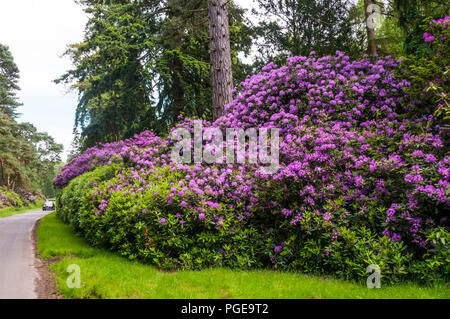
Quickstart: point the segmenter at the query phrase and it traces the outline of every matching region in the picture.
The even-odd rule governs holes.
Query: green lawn
[[[18,214],[24,213],[40,209],[42,208],[43,201],[39,201],[35,204],[30,206],[17,208],[15,207],[9,207],[1,209],[0,210],[0,218]]]
[[[243,298],[260,299],[287,298],[291,299],[304,298],[450,298],[449,289],[443,285],[430,288],[426,288],[413,284],[403,284],[396,286],[384,286],[380,289],[371,289],[354,283],[308,277],[301,274],[267,271],[234,271],[226,269],[214,269],[199,271],[182,271],[174,273],[159,272],[155,267],[131,261],[103,250],[92,248],[80,238],[73,234],[69,226],[63,224],[53,212],[42,219],[38,232],[38,250],[43,258],[63,257],[60,261],[52,264],[51,270],[55,271],[59,290],[68,298],[155,298],[160,299],[183,298]],[[67,267],[72,264],[77,264],[81,270],[81,288],[69,289],[66,284]]]

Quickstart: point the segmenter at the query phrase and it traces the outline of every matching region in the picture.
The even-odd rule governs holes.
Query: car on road
[[[48,211],[46,210],[50,211],[55,210],[55,201],[50,200],[46,201],[43,205],[42,211],[43,210],[44,211]]]

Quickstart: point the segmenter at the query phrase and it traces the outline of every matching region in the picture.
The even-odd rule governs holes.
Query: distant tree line
[[[36,128],[30,123],[17,123],[18,114],[16,109],[21,105],[18,101],[16,93],[19,89],[18,83],[19,77],[19,70],[15,63],[12,55],[7,46],[0,44],[0,185],[10,190],[20,190],[33,191],[38,189],[48,196],[54,195],[54,190],[52,181],[60,164],[61,160],[60,154],[63,152],[63,146],[55,142],[54,138],[45,133],[37,132]]]

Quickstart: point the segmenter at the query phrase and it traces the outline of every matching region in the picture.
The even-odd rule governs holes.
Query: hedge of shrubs
[[[0,209],[10,207],[18,207],[29,206],[36,203],[37,200],[41,199],[45,199],[45,196],[38,191],[32,193],[32,192],[21,189],[14,191],[10,190],[3,186],[0,186]]]
[[[309,57],[291,57],[282,68],[270,63],[258,74],[247,78],[240,86],[233,102],[226,107],[226,115],[212,123],[203,121],[203,127],[230,128],[280,128],[280,169],[273,175],[263,174],[255,164],[176,164],[171,161],[171,151],[175,141],[170,138],[161,138],[148,131],[124,141],[102,145],[90,149],[64,167],[54,183],[64,189],[58,201],[58,215],[94,245],[111,249],[131,259],[138,259],[154,264],[163,269],[196,269],[218,266],[246,269],[265,267],[331,275],[347,279],[365,280],[367,265],[378,264],[384,282],[415,280],[425,282],[449,279],[449,260],[450,162],[448,137],[433,114],[422,113],[405,101],[405,92],[410,82],[393,74],[401,62],[388,57],[372,62],[368,57],[354,62],[340,52],[333,56],[316,58],[313,51]],[[194,120],[186,119],[171,130],[183,127],[193,132]]]
[[[19,206],[19,207],[23,205],[22,201],[19,195],[16,193],[7,189],[5,188],[7,187],[0,187],[0,210],[1,208],[10,207],[15,207]]]

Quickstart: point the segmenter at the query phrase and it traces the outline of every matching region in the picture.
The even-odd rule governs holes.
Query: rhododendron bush
[[[127,140],[91,148],[65,166],[54,182],[64,190],[60,196],[58,214],[93,244],[115,250],[127,257],[153,263],[164,269],[196,269],[218,265],[239,268],[269,267],[336,276],[351,279],[365,279],[367,265],[374,264],[380,265],[382,278],[392,281],[407,279],[424,280],[449,279],[448,216],[450,205],[450,156],[446,155],[448,144],[443,131],[436,123],[432,114],[417,114],[404,99],[408,80],[396,77],[392,71],[402,62],[384,57],[372,63],[368,58],[353,61],[338,51],[335,56],[316,58],[313,53],[308,57],[290,57],[285,66],[267,65],[259,74],[249,77],[236,89],[234,102],[226,106],[226,114],[213,123],[203,121],[203,128],[280,128],[279,170],[270,175],[259,172],[259,165],[249,163],[213,164],[200,163],[174,164],[170,155],[175,141],[170,138],[161,138],[147,131]],[[171,130],[182,127],[193,130],[194,120],[186,119]]]
[[[8,207],[19,207],[31,205],[36,203],[40,199],[46,199],[39,191],[34,192],[34,193],[21,189],[14,191],[9,190],[5,187],[0,187],[0,209]]]
[[[411,79],[411,84],[406,90],[409,96],[408,101],[416,110],[433,113],[439,118],[446,120],[450,119],[450,99],[449,95],[450,87],[450,65],[449,61],[450,51],[449,41],[450,37],[450,17],[446,17],[442,19],[435,20],[428,18],[424,20],[424,26],[428,31],[423,34],[423,38],[427,48],[424,53],[424,56],[420,58],[413,56],[407,57],[402,64],[402,67],[396,70],[398,76]]]

